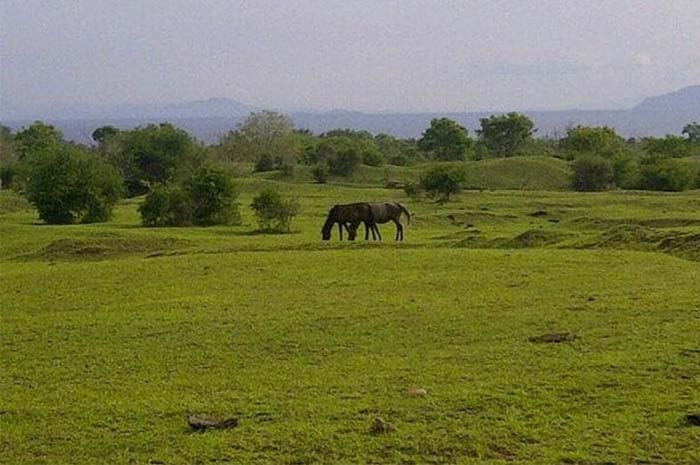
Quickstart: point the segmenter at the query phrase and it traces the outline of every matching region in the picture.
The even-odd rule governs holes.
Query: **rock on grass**
[[[236,427],[238,424],[238,419],[234,418],[220,419],[209,416],[197,415],[190,415],[187,420],[190,428],[195,431],[204,431],[208,429],[227,429]]]
[[[387,422],[380,418],[375,418],[370,428],[370,433],[374,435],[386,434],[389,433],[394,432],[397,430],[396,426],[391,423]]]

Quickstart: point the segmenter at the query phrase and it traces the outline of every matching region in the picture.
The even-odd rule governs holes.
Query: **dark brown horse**
[[[374,223],[372,215],[372,211],[368,203],[352,203],[354,204],[336,205],[331,208],[321,231],[323,240],[330,240],[333,225],[337,223],[339,227],[339,234],[341,242],[343,237],[343,228],[348,229],[349,240],[355,240],[359,224],[364,222],[366,231],[365,240],[368,236],[368,232]]]
[[[383,224],[393,220],[396,226],[396,232],[395,241],[403,240],[403,225],[401,222],[401,216],[406,215],[408,224],[410,224],[411,214],[401,203],[395,202],[384,202],[382,203],[369,203],[372,215],[373,223],[371,224],[373,239],[376,233],[380,240],[382,240],[377,224]]]

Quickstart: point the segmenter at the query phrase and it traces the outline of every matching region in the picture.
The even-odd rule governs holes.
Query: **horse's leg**
[[[373,226],[373,233],[374,235],[375,231],[378,238],[379,241],[382,241],[382,237],[379,229],[377,223],[374,223]]]
[[[350,241],[354,241],[356,239],[357,231],[358,227],[359,229],[359,223],[357,224],[351,224],[349,232],[349,239]]]
[[[342,223],[339,222],[338,224],[339,230],[339,240],[342,241],[343,239],[343,227]]]
[[[365,229],[365,241],[369,240],[369,234],[371,227],[368,223],[368,222],[365,221],[364,223]],[[374,234],[373,235],[374,237]]]
[[[399,241],[400,239],[398,238],[402,237],[402,226],[400,222],[396,220],[393,220],[396,226],[396,230],[395,241]]]

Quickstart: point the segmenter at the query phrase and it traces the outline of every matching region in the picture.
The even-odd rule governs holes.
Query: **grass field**
[[[148,229],[140,227],[136,199],[119,204],[113,222],[95,225],[45,226],[19,198],[0,192],[0,464],[416,463],[505,464],[700,464],[700,428],[685,424],[685,414],[700,413],[700,203],[698,192],[680,194],[620,193],[584,194],[544,191],[468,191],[447,205],[405,199],[401,190],[281,183],[261,178],[239,179],[244,225],[233,227]],[[414,214],[403,244],[393,243],[393,226],[383,226],[384,243],[356,242],[320,242],[320,227],[329,206],[340,201],[400,199]],[[271,184],[300,198],[303,210],[290,235],[258,235],[248,206],[254,193]],[[191,413],[238,417],[237,429],[190,433],[185,419]],[[557,344],[530,343],[529,337],[560,331],[576,332],[576,341]],[[376,436],[368,433],[375,416],[396,424],[396,432]],[[408,397],[408,388],[425,388],[427,396]]]

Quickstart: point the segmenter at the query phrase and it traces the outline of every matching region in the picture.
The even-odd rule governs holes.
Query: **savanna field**
[[[410,172],[364,172],[365,183],[317,185],[300,175],[299,182],[289,183],[257,175],[236,178],[243,221],[239,227],[142,228],[136,198],[119,202],[112,221],[95,225],[45,226],[24,200],[9,192],[0,192],[0,464],[199,464],[222,463],[303,464],[322,463],[577,464],[700,464],[700,427],[687,424],[686,415],[700,412],[700,198],[697,191],[670,194],[632,191],[583,194],[563,191],[567,176],[559,160],[531,160],[487,161],[465,183],[474,188],[445,203],[406,197],[403,190],[382,188],[388,177],[410,177]],[[402,244],[393,241],[394,225],[380,225],[384,242],[369,241],[339,242],[335,228],[331,242],[321,242],[320,228],[332,204],[376,200],[401,201],[413,214]],[[254,195],[268,185],[299,199],[302,209],[289,234],[259,234],[249,206]],[[192,414],[238,418],[237,428],[192,433],[186,419]],[[544,172],[509,180],[503,163],[532,163]],[[575,340],[558,343],[532,342],[530,337],[561,332],[576,334]],[[373,436],[369,429],[377,416],[395,425],[396,431]],[[410,389],[425,389],[425,395],[409,396]]]

